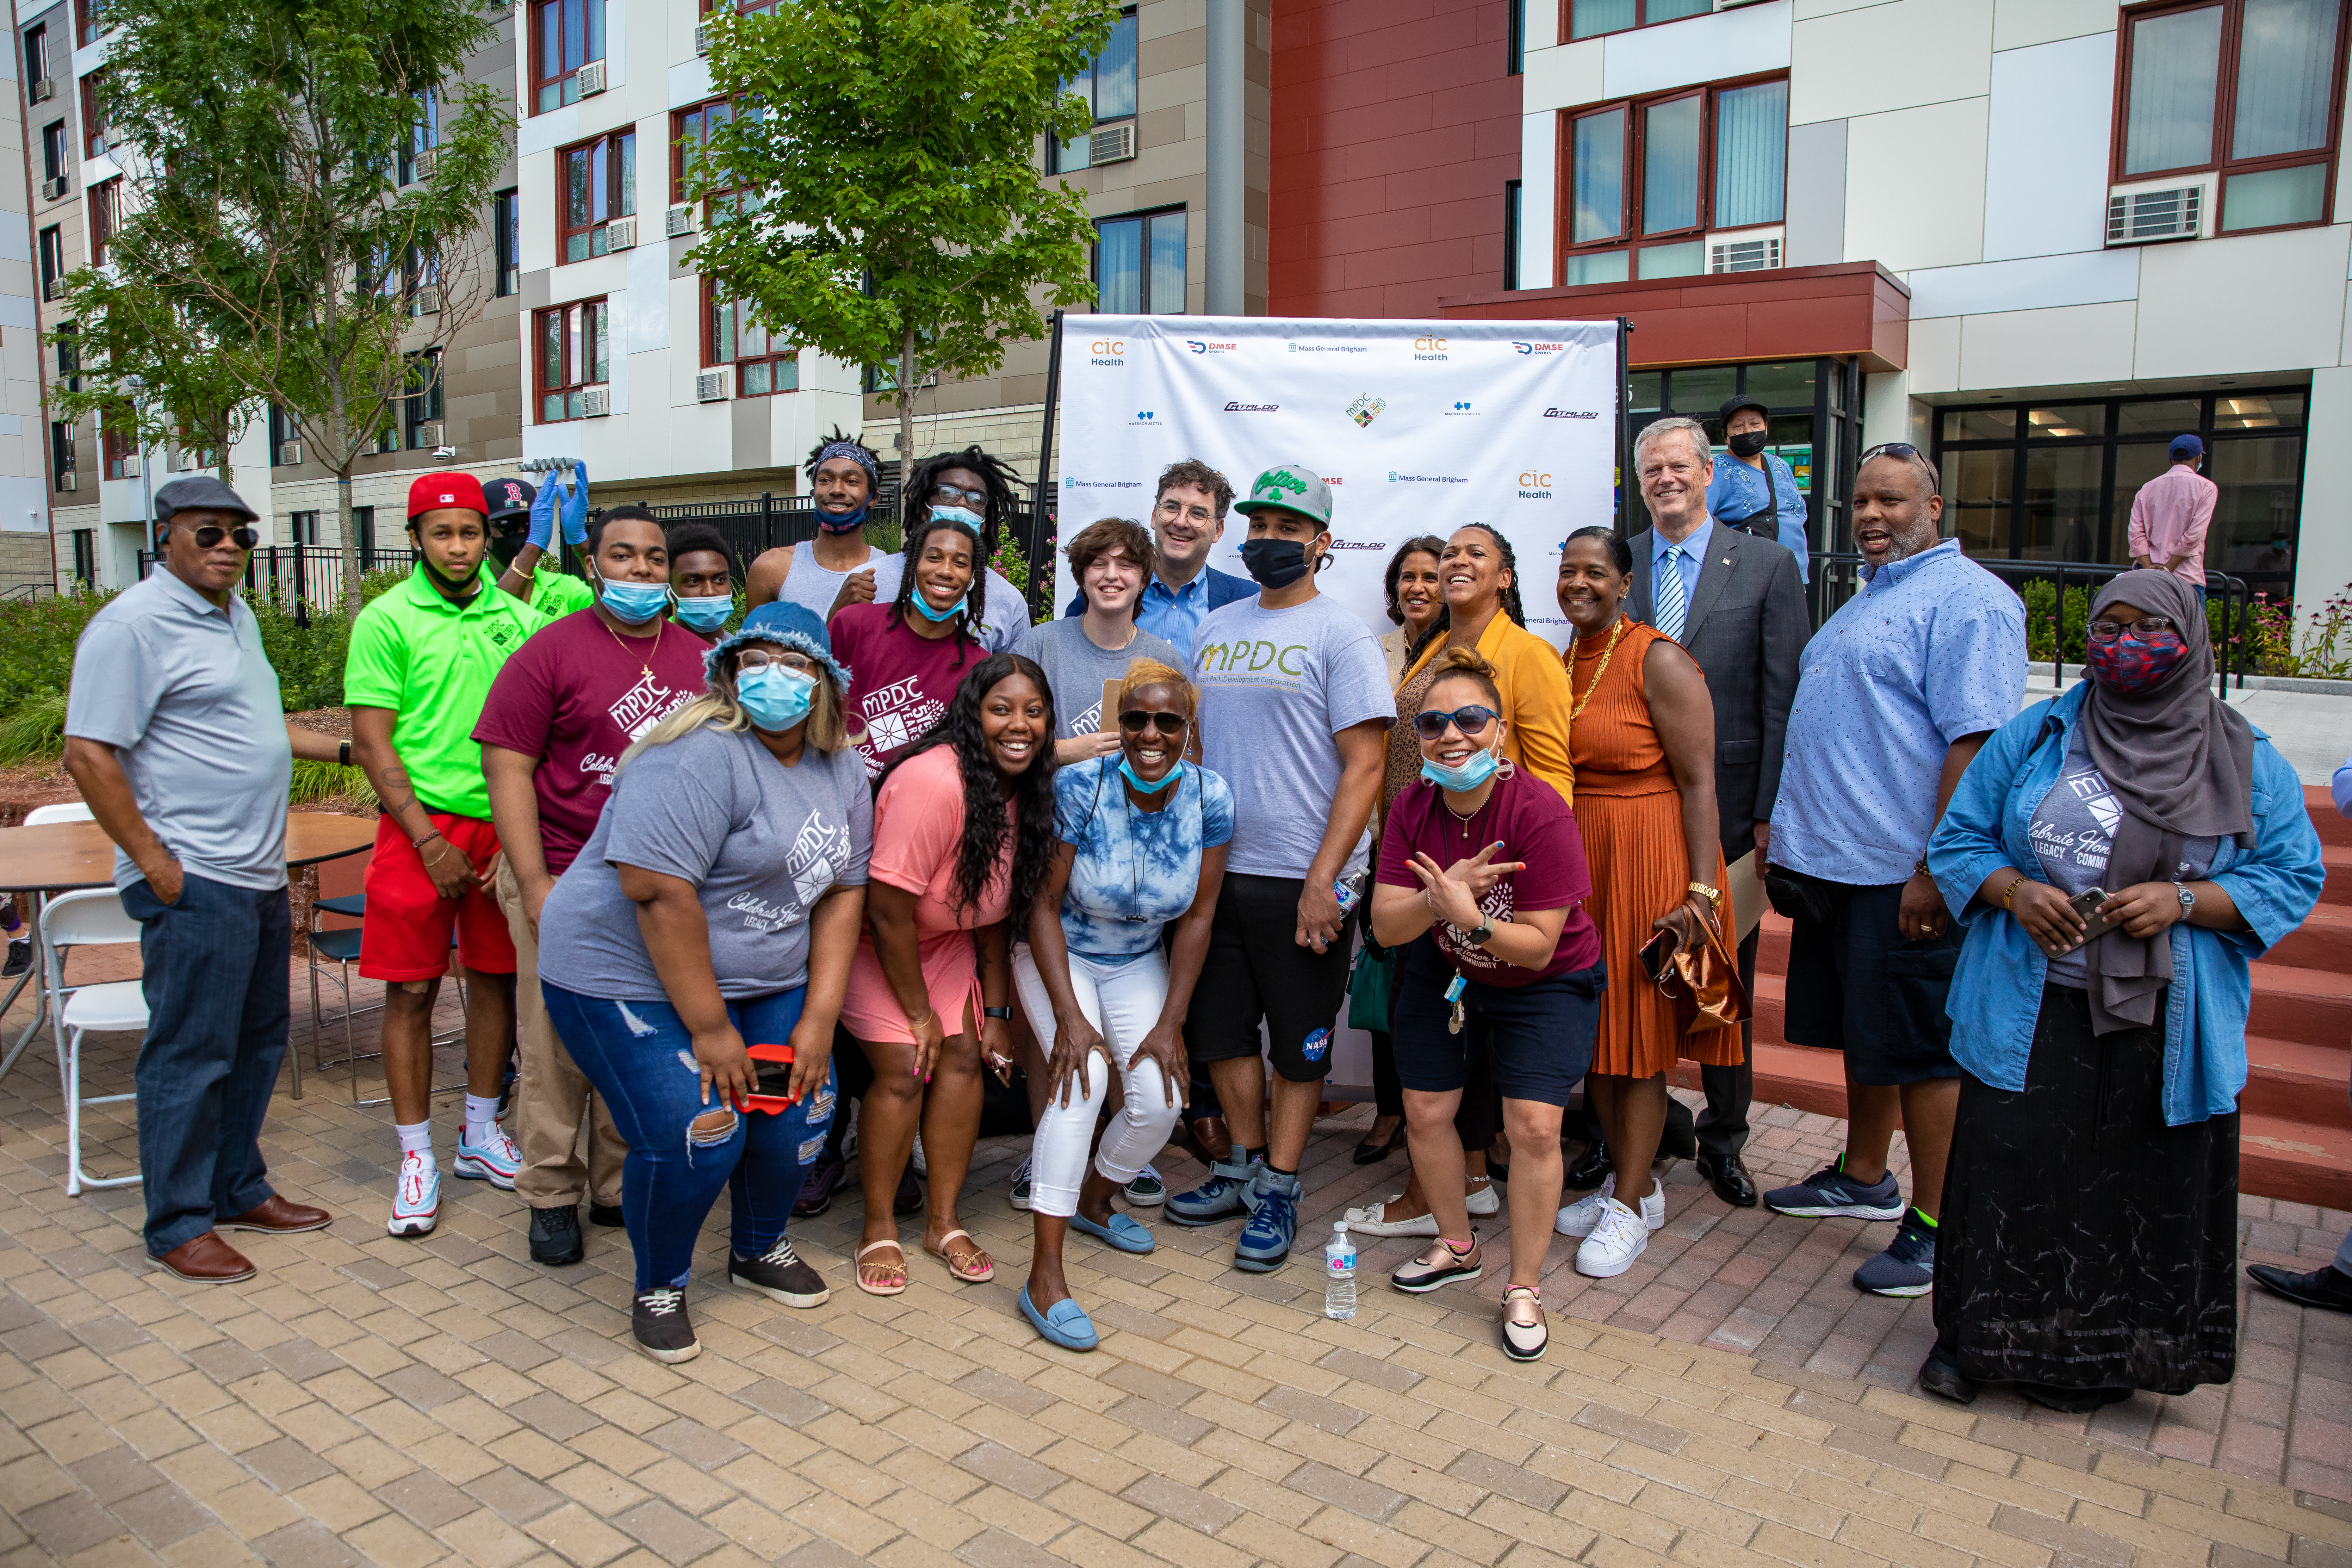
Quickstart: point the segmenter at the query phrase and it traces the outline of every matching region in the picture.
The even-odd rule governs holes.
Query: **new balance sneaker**
[[[1213,1224],[1230,1216],[1251,1212],[1257,1206],[1256,1176],[1263,1168],[1262,1158],[1239,1159],[1212,1163],[1210,1179],[1195,1189],[1166,1197],[1163,1212],[1171,1221],[1181,1226],[1198,1226]]]
[[[1167,1196],[1166,1185],[1153,1165],[1146,1163],[1135,1177],[1125,1185],[1124,1192],[1129,1205],[1148,1207],[1162,1205]]]
[[[1890,1170],[1876,1184],[1863,1184],[1843,1173],[1842,1157],[1797,1185],[1770,1190],[1763,1196],[1767,1205],[1778,1213],[1794,1216],[1819,1217],[1836,1216],[1881,1221],[1898,1220],[1906,1211],[1900,1187]]]
[[[394,1237],[420,1236],[430,1233],[436,1225],[440,1180],[437,1166],[429,1152],[411,1152],[404,1154],[395,1180],[395,1187],[387,1230]]]
[[[1269,1272],[1287,1260],[1296,1234],[1297,1201],[1303,1190],[1297,1175],[1276,1175],[1260,1163],[1251,1192],[1255,1199],[1250,1216],[1237,1238],[1234,1267],[1247,1272]]]
[[[500,1189],[512,1190],[520,1166],[520,1152],[505,1128],[495,1122],[489,1123],[486,1138],[478,1144],[461,1135],[452,1173],[463,1179],[486,1180]]]
[[[1585,1238],[1576,1253],[1575,1267],[1578,1272],[1593,1278],[1611,1278],[1622,1274],[1648,1247],[1650,1229],[1640,1214],[1612,1198],[1605,1201],[1605,1209],[1592,1231]]]
[[[814,1267],[798,1258],[788,1238],[782,1238],[757,1258],[747,1259],[730,1255],[727,1272],[730,1280],[763,1293],[792,1308],[813,1308],[825,1303],[830,1290]]]
[[[1906,1211],[1893,1240],[1884,1251],[1864,1262],[1853,1276],[1853,1284],[1861,1290],[1889,1297],[1910,1298],[1929,1294],[1933,1289],[1936,1254],[1936,1228],[1915,1208]]]
[[[682,1289],[660,1288],[636,1294],[633,1302],[632,1331],[640,1348],[651,1358],[669,1364],[694,1359],[701,1350],[685,1305]]]
[[[1010,1203],[1015,1210],[1027,1211],[1032,1208],[1032,1192],[1033,1181],[1032,1158],[1025,1156],[1013,1175],[1009,1194]]]

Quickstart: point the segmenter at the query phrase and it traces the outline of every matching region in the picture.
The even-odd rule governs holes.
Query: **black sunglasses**
[[[1164,736],[1182,735],[1190,723],[1185,716],[1169,711],[1148,712],[1140,710],[1122,711],[1118,717],[1122,730],[1129,733],[1141,733],[1149,724]]]
[[[199,548],[207,550],[216,547],[226,538],[241,549],[250,550],[258,544],[260,537],[257,530],[250,526],[226,527],[219,525],[204,525],[193,530],[194,541]]]
[[[1940,474],[1935,463],[1919,448],[1910,443],[1894,442],[1873,447],[1862,453],[1856,463],[1857,472],[1862,464],[1882,456],[1916,463],[1929,474],[1932,489],[1940,489]]]
[[[1449,723],[1467,737],[1482,733],[1500,716],[1496,710],[1482,705],[1472,705],[1450,711],[1425,709],[1415,714],[1414,727],[1422,738],[1434,740],[1443,735]]]

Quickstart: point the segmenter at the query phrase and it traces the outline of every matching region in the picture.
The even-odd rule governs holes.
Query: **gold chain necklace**
[[[1581,698],[1575,700],[1571,710],[1571,722],[1580,717],[1596,693],[1612,658],[1614,650],[1625,629],[1632,624],[1629,618],[1621,616],[1612,631],[1601,657],[1592,682]]]
[[[650,658],[657,657],[660,644],[666,630],[667,622],[657,620],[652,648],[641,656],[641,677],[649,679],[653,678],[653,672],[650,668]],[[604,625],[608,634],[622,649],[625,657],[627,650],[625,642],[598,616],[599,624]]]

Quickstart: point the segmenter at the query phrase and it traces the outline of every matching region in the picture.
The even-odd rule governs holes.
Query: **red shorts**
[[[440,897],[421,857],[392,816],[381,816],[373,854],[364,878],[365,908],[359,967],[362,976],[391,983],[433,979],[446,973],[453,935],[461,966],[486,973],[514,973],[518,960],[508,923],[490,891],[475,886],[453,900]],[[491,822],[455,815],[431,814],[431,821],[450,845],[467,857],[478,874],[488,870],[498,856],[499,847]]]

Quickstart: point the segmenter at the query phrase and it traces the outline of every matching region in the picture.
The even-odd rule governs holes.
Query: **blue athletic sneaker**
[[[1255,1182],[1263,1166],[1262,1159],[1213,1163],[1209,1180],[1195,1189],[1166,1198],[1162,1213],[1174,1224],[1200,1227],[1256,1208]]]
[[[1796,1216],[1837,1216],[1882,1221],[1898,1220],[1906,1209],[1899,1185],[1890,1170],[1876,1184],[1864,1184],[1843,1173],[1841,1158],[1801,1184],[1767,1192],[1764,1202],[1777,1213]]]
[[[1301,1194],[1301,1184],[1297,1175],[1277,1175],[1260,1165],[1255,1180],[1254,1211],[1237,1239],[1234,1267],[1244,1271],[1266,1272],[1278,1268],[1287,1259],[1296,1236],[1297,1201]]]
[[[1852,1278],[1860,1290],[1889,1297],[1914,1298],[1928,1294],[1933,1288],[1937,1245],[1935,1229],[1916,1208],[1906,1212],[1894,1238],[1885,1251],[1864,1263]]]

